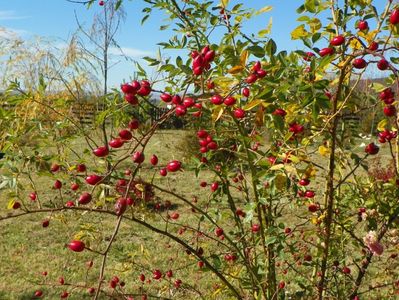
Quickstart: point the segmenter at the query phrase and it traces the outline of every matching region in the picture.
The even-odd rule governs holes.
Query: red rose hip
[[[85,248],[85,246],[84,242],[83,242],[79,240],[75,240],[71,241],[68,245],[69,249],[75,252],[82,252]]]

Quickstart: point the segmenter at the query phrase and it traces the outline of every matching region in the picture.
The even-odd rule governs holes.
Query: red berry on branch
[[[133,155],[132,158],[133,162],[138,163],[136,164],[140,164],[144,162],[145,158],[144,153],[140,151],[136,151]]]
[[[123,146],[124,142],[121,138],[116,138],[111,140],[110,139],[109,143],[108,143],[111,148],[119,148]]]
[[[88,176],[87,176],[85,180],[87,184],[91,185],[95,185],[101,181],[103,179],[102,176],[96,175],[97,174],[93,174]]]
[[[172,97],[171,95],[167,93],[162,93],[160,97],[163,102],[168,103],[172,101]]]
[[[133,136],[131,132],[127,129],[120,130],[118,134],[119,136],[123,141],[127,141],[131,139]]]
[[[389,20],[391,24],[395,25],[399,23],[399,9],[394,9],[391,13]]]
[[[353,67],[357,69],[362,69],[366,67],[367,66],[367,62],[362,58],[356,58],[358,59],[354,59],[352,63]]]
[[[242,94],[243,96],[248,98],[250,95],[250,89],[246,87],[244,89],[243,87]]]
[[[365,148],[365,152],[370,155],[375,155],[379,152],[379,148],[376,144],[372,143],[368,144]]]
[[[334,46],[339,46],[343,44],[344,44],[345,40],[345,39],[342,35],[338,35],[331,39],[330,44]]]
[[[364,20],[362,20],[358,22],[357,28],[361,31],[365,31],[369,29],[368,22]]]
[[[389,66],[389,62],[387,60],[383,59],[381,59],[377,64],[378,69],[381,70],[387,70]]]
[[[181,168],[181,162],[177,160],[174,160],[172,161],[167,164],[167,170],[170,172],[175,172],[180,170]]]
[[[132,119],[129,123],[128,125],[129,129],[133,130],[138,129],[139,125],[139,121],[136,119]]]
[[[61,189],[62,188],[62,184],[60,180],[57,180],[55,181],[53,187],[54,185],[54,189]]]
[[[138,104],[139,103],[138,99],[135,95],[135,94],[130,93],[126,93],[124,97],[126,101],[127,102],[132,105],[134,106]]]
[[[224,104],[227,106],[232,106],[236,103],[236,99],[234,97],[230,96],[224,99]]]
[[[211,102],[215,105],[221,105],[224,101],[223,97],[219,95],[215,95],[211,97]]]
[[[155,154],[153,155],[152,155],[150,159],[150,163],[155,166],[156,165],[158,164],[158,158]]]
[[[81,194],[78,200],[78,203],[82,205],[83,205],[87,204],[91,202],[92,198],[91,194],[87,192],[85,192]]]
[[[240,119],[244,118],[246,114],[244,110],[240,108],[238,108],[234,110],[233,114],[235,118]]]
[[[82,252],[85,248],[85,246],[84,242],[83,242],[79,240],[75,240],[71,241],[68,245],[69,249],[75,252]]]
[[[319,51],[319,55],[322,57],[330,55],[333,55],[335,52],[336,51],[332,48],[324,48]]]
[[[107,147],[105,146],[101,146],[93,150],[93,154],[98,157],[104,157],[108,155],[109,153],[109,151]]]

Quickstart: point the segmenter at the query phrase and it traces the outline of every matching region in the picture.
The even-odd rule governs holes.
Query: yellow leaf
[[[311,220],[310,220],[313,225],[317,225],[318,223],[318,218],[316,217],[312,217]]]
[[[213,111],[212,116],[212,120],[214,123],[218,121],[223,114],[224,110],[224,107],[220,106],[219,106]]]
[[[272,10],[274,8],[271,6],[266,6],[262,8],[255,13],[255,15],[260,15],[260,14],[268,12]]]
[[[292,175],[296,175],[294,176],[298,177],[297,171],[295,167],[292,166],[287,164],[286,166],[285,164],[285,169],[289,177],[292,177]],[[290,158],[291,160],[291,157]]]
[[[244,68],[245,68],[245,64],[246,65],[249,54],[250,53],[246,50],[243,50],[240,56],[240,65]]]
[[[287,113],[286,117],[287,122],[291,122],[292,121],[296,118],[297,118],[298,112],[302,108],[297,104],[291,104],[284,108]]]
[[[12,200],[9,200],[7,207],[7,209],[12,209],[16,201],[14,199],[10,199]]]
[[[303,24],[299,26],[291,32],[291,39],[295,40],[303,37],[307,37],[309,34],[307,30],[305,29],[305,25]]]
[[[349,44],[352,49],[357,50],[361,49],[362,48],[362,44],[356,39],[351,39],[350,44]]]
[[[290,153],[289,158],[293,163],[298,163],[300,162],[300,158],[297,156],[291,154]]]
[[[69,167],[68,170],[68,171],[72,171],[76,169],[76,165],[73,165]]]
[[[380,131],[384,131],[386,126],[388,123],[387,119],[383,119],[378,123],[377,128],[377,130]]]
[[[360,31],[359,30],[358,35],[361,37],[365,39],[368,43],[369,45],[373,40],[374,42],[374,40],[376,36],[379,32],[378,30],[371,30],[373,31],[365,32]]]
[[[309,26],[312,34],[317,32],[322,26],[322,25],[319,19],[318,18],[315,18],[311,19],[308,23]]]
[[[277,165],[273,165],[270,169],[271,170],[279,170],[284,168],[284,164],[275,164]]]
[[[240,65],[239,66],[235,66],[229,69],[228,72],[229,74],[233,74],[234,75],[240,73],[244,70],[244,67]]]
[[[264,125],[264,111],[262,107],[259,107],[255,115],[255,124],[260,127]]]
[[[271,33],[271,32],[273,21],[272,17],[270,17],[268,24],[266,28],[267,29],[264,29],[258,32],[259,37],[264,37],[269,34]]]
[[[321,155],[323,156],[327,156],[331,153],[330,149],[324,146],[324,145],[320,145],[322,146],[319,146],[318,150]]]
[[[222,7],[225,8],[228,6],[230,0],[221,0]]]
[[[220,294],[222,290],[221,286],[220,288],[216,289],[214,293],[211,295],[214,297],[218,294]]]
[[[74,239],[77,240],[82,240],[86,235],[87,234],[83,231],[81,231],[77,232],[74,236]]]
[[[264,101],[260,99],[255,99],[246,104],[243,108],[245,110],[250,110],[255,107],[262,103]]]
[[[306,146],[310,145],[311,141],[309,138],[303,138],[301,142],[302,145]]]
[[[217,77],[213,80],[217,86],[223,90],[230,90],[232,86],[238,83],[238,81],[231,77],[227,77],[221,76],[222,77]]]
[[[314,177],[316,175],[317,169],[312,166],[309,166],[306,170],[304,174],[305,177],[310,178]]]

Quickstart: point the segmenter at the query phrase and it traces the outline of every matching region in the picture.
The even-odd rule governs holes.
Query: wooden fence
[[[104,111],[104,107],[102,105],[94,103],[74,103],[69,110],[69,116],[77,120],[80,124],[88,126],[94,126],[96,118],[98,114]],[[167,120],[160,125],[160,128],[165,129],[181,129],[185,127],[185,122],[173,115]],[[153,124],[158,121],[163,115],[169,111],[169,109],[165,107],[157,107],[159,108],[152,107],[148,112],[149,116],[148,117],[152,125]],[[0,107],[6,110],[13,110],[16,105],[5,102],[0,103]],[[108,122],[111,121],[107,118]],[[64,112],[64,113],[68,114],[68,112]]]

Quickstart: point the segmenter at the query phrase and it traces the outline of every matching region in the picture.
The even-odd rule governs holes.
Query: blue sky
[[[82,23],[91,24],[93,13],[101,8],[94,4],[89,11],[82,5],[70,3],[65,0],[11,0],[0,0],[0,26],[14,31],[25,39],[36,35],[67,40],[76,31],[75,11]],[[158,13],[153,15],[142,27],[141,23],[143,3],[139,0],[125,1],[125,9],[127,13],[127,18],[120,31],[117,38],[121,47],[125,49],[126,54],[130,54],[134,59],[138,59],[142,56],[157,52],[157,43],[165,39],[165,32],[159,31],[160,21],[165,17]],[[273,10],[256,18],[248,24],[248,29],[257,32],[267,26],[270,17],[274,18],[273,23],[272,35],[281,49],[292,49],[296,46],[290,39],[290,31],[298,25],[294,22],[296,18],[295,9],[303,2],[298,0],[270,0],[266,1],[256,0],[243,1],[247,7],[260,8],[267,5],[273,6]],[[123,62],[115,66],[111,71],[110,85],[117,85],[124,79],[128,79],[134,70],[134,65],[130,62]]]
[[[0,0],[0,26],[14,31],[24,38],[29,38],[36,35],[66,40],[76,31],[75,11],[82,23],[90,24],[95,11],[101,9],[98,5],[94,5],[89,11],[85,6],[68,2],[64,0]],[[118,35],[117,39],[121,47],[125,49],[126,54],[130,54],[134,59],[138,59],[144,55],[150,55],[158,50],[157,43],[165,39],[166,33],[158,30],[164,15],[159,13],[155,14],[142,26],[141,24],[143,3],[139,0],[125,1],[125,9],[127,13],[127,18]],[[304,1],[298,0],[244,0],[246,7],[260,8],[267,5],[273,6],[273,10],[250,21],[247,28],[249,31],[256,32],[267,27],[270,17],[274,18],[271,37],[276,41],[280,49],[292,50],[300,47],[300,43],[291,41],[290,32],[298,25],[296,21],[297,15],[295,10]],[[134,64],[125,62],[119,64],[112,69],[110,84],[117,85],[124,79],[128,79],[134,71]]]

